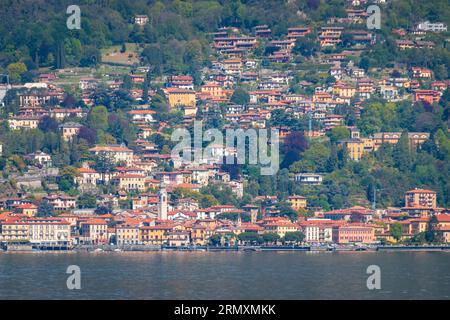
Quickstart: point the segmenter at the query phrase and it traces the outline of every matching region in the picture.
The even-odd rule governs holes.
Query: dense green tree
[[[94,129],[99,130],[103,130],[105,131],[108,127],[108,111],[105,106],[97,106],[93,108],[92,108],[88,115],[87,119],[88,127]]]
[[[295,43],[295,46],[293,50],[294,53],[299,53],[305,57],[310,57],[316,54],[317,51],[319,51],[320,47],[316,37],[317,35],[313,33],[312,33],[308,35],[307,36],[298,38]]]
[[[45,132],[51,131],[56,132],[58,129],[59,125],[57,121],[53,118],[49,116],[44,116],[39,123],[38,126],[39,129]]]
[[[78,174],[76,168],[70,166],[66,166],[61,169],[60,174],[58,178],[58,183],[59,189],[66,192],[74,188],[75,186],[75,178]]]
[[[254,232],[243,232],[238,235],[238,239],[242,242],[246,244],[254,245],[258,245],[263,243],[264,241],[261,235],[258,234]]]
[[[331,143],[336,143],[342,140],[346,139],[350,137],[350,132],[348,128],[343,126],[338,126],[329,131],[329,135]]]
[[[21,75],[25,73],[27,70],[27,69],[26,65],[22,62],[16,62],[18,63],[13,63],[9,65],[8,65],[7,69],[9,76],[10,80],[12,83],[16,83],[20,81],[21,77]]]
[[[237,88],[234,92],[230,99],[230,101],[238,105],[245,105],[249,103],[250,99],[248,92],[241,88]]]
[[[398,241],[402,238],[403,232],[402,225],[399,223],[395,223],[390,226],[390,233],[392,237]]]
[[[265,243],[274,244],[276,243],[280,240],[280,236],[276,233],[271,232],[267,233],[264,233],[263,235],[263,239]]]
[[[395,165],[400,171],[405,172],[409,171],[411,168],[413,160],[412,156],[412,152],[411,148],[410,141],[406,132],[404,132],[401,136],[398,142],[395,146],[392,153],[393,160]]]
[[[276,207],[279,212],[280,215],[283,216],[287,217],[294,221],[295,220],[297,219],[298,215],[298,213],[294,210],[289,202],[285,202],[283,201],[278,203],[277,203]]]
[[[209,239],[209,243],[213,246],[219,246],[221,243],[222,236],[221,235],[216,233],[217,234],[212,235]]]
[[[77,200],[78,207],[82,209],[89,208],[96,208],[96,196],[93,194],[92,194],[84,193],[86,194],[82,194]]]
[[[281,168],[287,168],[293,163],[301,158],[301,154],[308,148],[308,143],[305,138],[303,133],[299,131],[294,131],[289,134],[285,139],[283,144],[284,158],[281,164]]]
[[[297,232],[287,232],[284,237],[284,241],[296,244],[303,242],[305,235],[301,232],[299,231],[295,231]]]
[[[438,220],[436,216],[435,215],[430,218],[430,220],[428,224],[427,230],[425,233],[425,238],[428,243],[432,243],[436,242],[437,243],[441,242],[441,237],[439,233]]]
[[[40,202],[38,206],[37,216],[40,217],[50,217],[54,216],[54,206],[47,201],[48,200],[44,200]]]
[[[130,90],[131,90],[133,86],[131,77],[129,75],[125,75],[123,79],[123,81],[122,88],[129,91]]]
[[[104,206],[100,206],[95,209],[95,214],[100,215],[104,215],[110,213],[111,211],[108,207]]]

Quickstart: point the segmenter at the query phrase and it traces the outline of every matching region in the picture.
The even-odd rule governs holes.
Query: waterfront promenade
[[[316,246],[306,245],[250,246],[243,245],[239,246],[184,246],[138,245],[87,245],[65,246],[52,246],[46,245],[42,246],[29,244],[19,245],[15,244],[8,247],[4,247],[1,251],[8,252],[34,252],[57,251],[96,252],[141,252],[164,251],[237,251],[253,252],[270,251],[311,251],[315,252],[334,251],[401,251],[450,251],[450,245],[430,245],[406,246],[402,245],[378,246],[374,245],[368,246],[344,245],[337,246],[327,245]]]

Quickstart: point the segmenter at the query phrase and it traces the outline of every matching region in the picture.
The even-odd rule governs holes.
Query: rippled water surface
[[[433,299],[450,299],[450,252],[346,252],[336,253],[288,252],[153,252],[149,253],[0,253],[0,299]],[[67,277],[66,270],[69,265],[78,265],[81,270],[81,290],[68,291],[66,284]],[[381,269],[381,290],[368,290],[366,285],[367,277],[366,270],[369,265],[378,265]]]

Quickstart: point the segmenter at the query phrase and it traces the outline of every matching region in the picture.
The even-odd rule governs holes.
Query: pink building
[[[346,224],[348,225],[334,226],[332,232],[333,242],[340,244],[357,243],[374,243],[376,239],[375,238],[374,228],[370,226],[366,225],[352,224]]]

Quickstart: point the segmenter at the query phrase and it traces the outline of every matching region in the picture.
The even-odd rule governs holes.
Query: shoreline
[[[293,246],[250,246],[228,247],[216,247],[200,246],[180,247],[132,245],[128,246],[93,245],[91,246],[76,246],[71,248],[65,247],[55,247],[50,249],[49,247],[39,248],[28,246],[24,247],[16,246],[8,250],[0,250],[0,253],[45,253],[49,252],[68,253],[111,253],[134,252],[450,252],[450,246],[443,245],[441,246],[378,246],[374,247],[354,246],[329,247]]]

